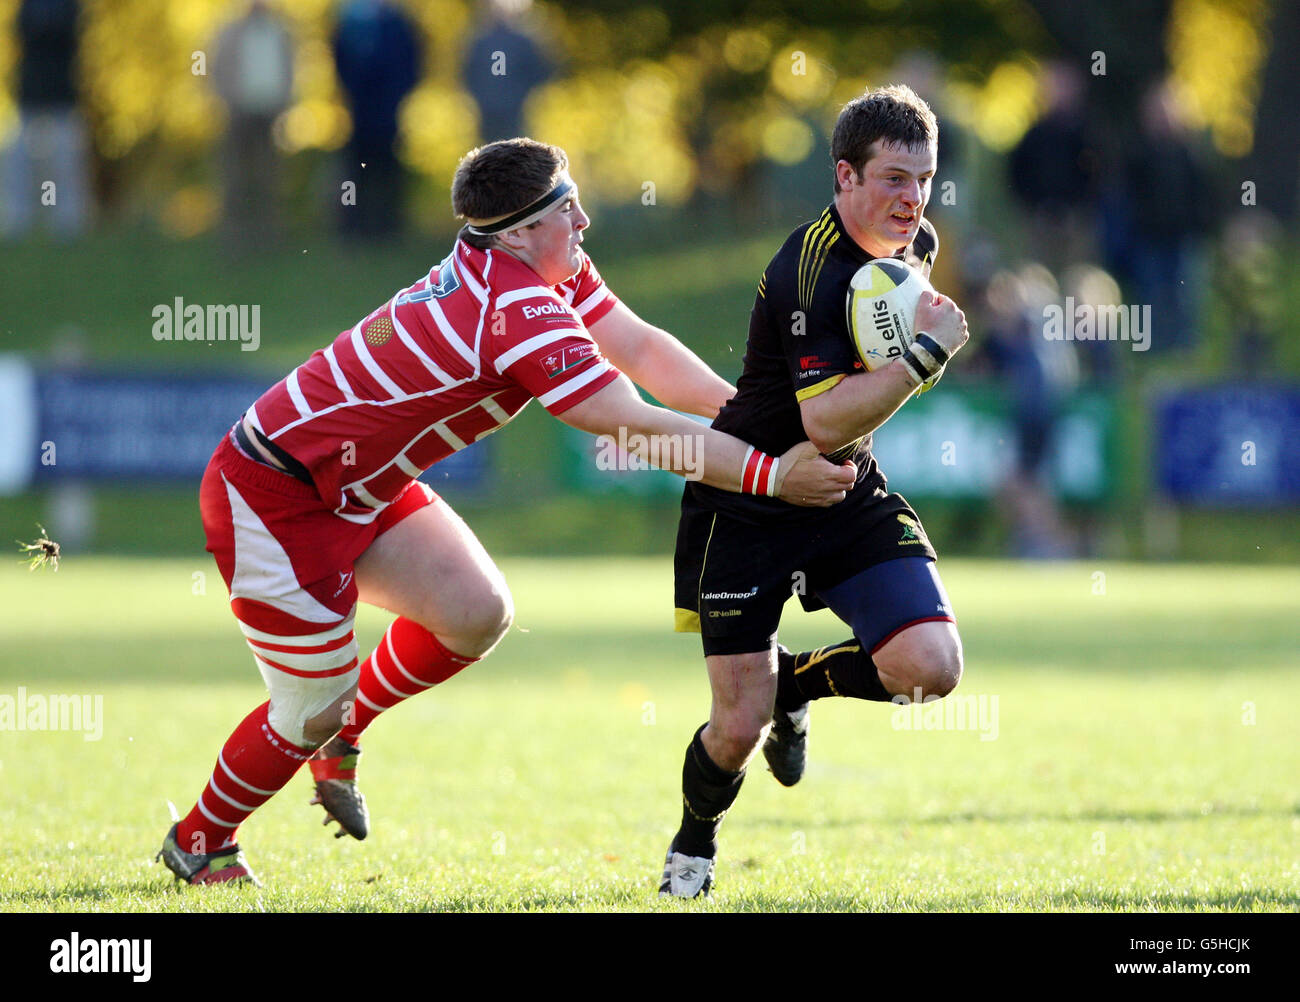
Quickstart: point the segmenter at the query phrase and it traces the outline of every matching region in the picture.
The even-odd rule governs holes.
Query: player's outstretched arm
[[[778,457],[764,457],[741,440],[702,425],[673,412],[644,402],[626,377],[622,377],[557,416],[568,425],[593,434],[613,436],[648,462],[685,477],[730,491],[768,494],[801,506],[829,506],[843,500],[857,478],[854,464],[835,465],[823,459],[811,443],[802,443]]]
[[[872,432],[897,411],[919,385],[918,377],[900,359],[878,369],[846,377],[829,390],[799,402],[805,430],[813,444],[824,452],[829,453]],[[950,357],[966,342],[968,335],[964,314],[950,298],[923,292],[915,317],[916,328],[931,335]]]
[[[640,386],[670,408],[711,418],[716,416],[722,405],[736,392],[734,387],[711,370],[700,358],[668,332],[645,321],[620,301],[615,308],[589,327],[589,331],[607,359]]]

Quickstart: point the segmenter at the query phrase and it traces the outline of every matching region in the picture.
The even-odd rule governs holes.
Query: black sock
[[[796,657],[807,658],[808,654],[797,655],[778,645],[777,660],[778,667],[777,690],[774,707],[779,711],[791,712],[807,702],[809,698],[803,694],[795,678]]]
[[[802,702],[833,696],[850,697],[872,701],[890,702],[894,697],[883,685],[871,656],[854,637],[843,642],[814,650],[778,658],[778,683],[777,706],[786,711],[796,709]]]
[[[717,847],[716,837],[724,816],[736,799],[746,771],[730,772],[719,767],[709,756],[701,740],[704,724],[695,734],[686,752],[683,769],[682,787],[683,793],[683,816],[681,826],[673,841],[673,850],[692,856],[712,858],[716,856]]]

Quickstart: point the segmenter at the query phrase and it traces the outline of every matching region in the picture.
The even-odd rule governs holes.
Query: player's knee
[[[314,750],[325,744],[342,728],[344,721],[344,711],[340,708],[329,707],[325,712],[304,722],[302,726],[300,746]]]
[[[459,638],[460,643],[454,646],[457,652],[470,656],[482,656],[491,650],[505,635],[513,621],[514,615],[513,599],[508,589],[503,584],[486,591],[474,605],[465,625],[464,636]]]
[[[708,746],[709,755],[720,768],[733,772],[738,771],[747,763],[759,746],[762,738],[762,728],[755,730],[747,728],[727,728],[714,726],[713,740]]]
[[[906,695],[913,697],[918,690],[922,699],[935,697],[942,698],[954,690],[960,682],[963,666],[960,647],[949,644],[928,645],[913,653],[901,668]]]
[[[763,715],[743,711],[734,713],[715,713],[710,723],[706,746],[718,766],[731,771],[738,771],[752,756],[763,740],[766,726],[770,723],[770,713]]]

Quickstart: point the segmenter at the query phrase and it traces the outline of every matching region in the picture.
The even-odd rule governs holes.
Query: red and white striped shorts
[[[247,457],[227,434],[215,450],[200,487],[200,508],[208,546],[229,589],[232,610],[276,701],[275,679],[321,680],[349,675],[359,664],[353,626],[358,593],[352,565],[376,538],[412,513],[438,500],[437,494],[420,482],[414,481],[369,524],[356,524],[340,518],[324,506],[314,487]],[[330,699],[320,706],[299,708],[308,718],[328,704]]]

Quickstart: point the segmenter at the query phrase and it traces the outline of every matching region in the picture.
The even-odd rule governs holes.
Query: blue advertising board
[[[1167,395],[1155,403],[1153,454],[1156,484],[1172,501],[1214,507],[1276,507],[1300,503],[1300,391],[1298,387],[1240,383],[1180,390]]]
[[[157,482],[198,480],[220,438],[275,379],[178,372],[141,373],[57,371],[36,376],[37,421],[31,472],[36,485],[64,480]],[[476,490],[487,483],[492,467],[489,444],[481,441],[437,464],[422,478],[440,489],[452,484]]]

